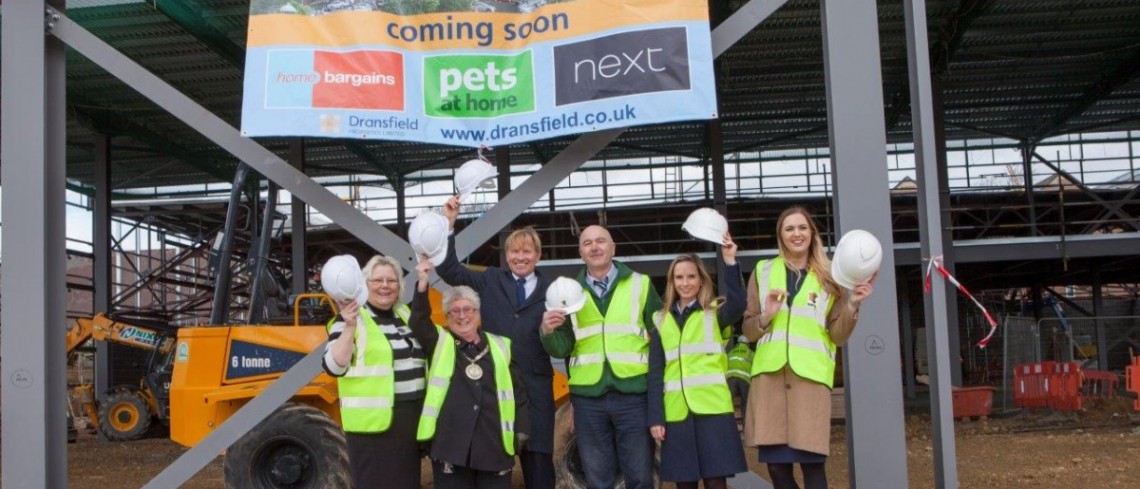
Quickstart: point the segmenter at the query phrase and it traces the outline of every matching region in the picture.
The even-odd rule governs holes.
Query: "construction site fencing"
[[[1082,400],[1117,396],[1125,386],[1123,380],[1127,366],[1133,365],[1133,352],[1140,352],[1140,316],[1125,316],[1092,318],[1040,319],[1006,316],[1002,325],[1002,409],[1045,407],[1061,410],[1080,409]],[[1098,323],[1103,333],[1103,356],[1097,338]]]

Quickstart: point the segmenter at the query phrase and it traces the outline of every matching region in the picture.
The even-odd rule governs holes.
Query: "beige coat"
[[[825,455],[829,454],[830,436],[831,392],[827,386],[801,378],[786,366],[781,372],[759,375],[753,378],[748,401],[744,432],[746,446],[786,444],[797,449]],[[843,293],[835,302],[828,316],[827,325],[832,341],[838,345],[843,345],[851,335],[858,317],[858,310],[848,305],[847,293]],[[754,342],[767,333],[767,325],[761,326],[757,278],[755,271],[748,280],[747,305],[743,325],[744,334]]]

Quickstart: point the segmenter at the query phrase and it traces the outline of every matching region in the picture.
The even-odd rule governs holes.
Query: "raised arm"
[[[416,284],[416,288],[410,308],[409,326],[430,360],[439,337],[439,332],[432,322],[431,317],[432,312],[428,292],[428,282],[433,265],[430,260],[422,258],[416,269],[419,279]]]

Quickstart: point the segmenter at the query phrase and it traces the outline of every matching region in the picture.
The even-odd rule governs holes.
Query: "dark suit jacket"
[[[516,284],[511,271],[489,266],[484,272],[474,272],[460,264],[455,253],[454,235],[449,240],[448,252],[444,262],[436,268],[437,275],[450,285],[466,285],[476,290],[480,294],[482,326],[485,331],[508,337],[512,340],[512,357],[517,361],[526,386],[530,405],[531,436],[526,450],[549,454],[553,453],[554,408],[552,385],[553,371],[550,358],[539,339],[542,316],[545,311],[545,293],[552,279],[536,271],[538,285],[523,304],[517,304],[515,294]]]

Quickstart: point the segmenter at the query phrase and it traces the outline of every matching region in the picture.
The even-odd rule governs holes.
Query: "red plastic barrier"
[[[1054,362],[1043,362],[1031,364],[1023,364],[1015,366],[1014,373],[1014,405],[1024,408],[1046,407],[1048,405],[1050,376],[1052,375]]]
[[[1081,396],[1084,398],[1115,398],[1119,384],[1119,377],[1115,372],[1092,369],[1083,369],[1083,379],[1081,387]]]
[[[1048,407],[1060,411],[1077,411],[1082,409],[1081,388],[1083,377],[1079,364],[1067,362],[1054,363],[1050,383],[1047,394],[1048,399],[1047,403]]]
[[[1132,359],[1132,365],[1126,367],[1126,390],[1135,393],[1138,397],[1133,404],[1133,409],[1136,411],[1140,411],[1140,356],[1134,356]]]

